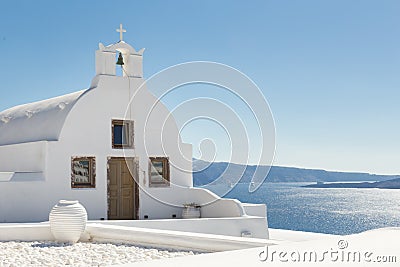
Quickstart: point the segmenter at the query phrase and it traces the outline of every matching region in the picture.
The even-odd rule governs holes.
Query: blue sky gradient
[[[24,103],[48,98],[87,88],[95,73],[94,54],[99,42],[109,44],[118,41],[119,34],[114,31],[122,22],[127,30],[124,39],[137,49],[145,47],[144,62],[144,74],[148,77],[169,66],[188,61],[205,60],[220,62],[234,67],[248,75],[262,90],[271,107],[276,122],[277,148],[274,165],[292,166],[344,171],[359,171],[384,174],[400,174],[400,105],[400,1],[394,0],[347,0],[323,1],[317,0],[291,1],[287,0],[265,1],[79,1],[2,1],[0,12],[0,110]],[[185,141],[192,141],[189,136],[185,136]]]

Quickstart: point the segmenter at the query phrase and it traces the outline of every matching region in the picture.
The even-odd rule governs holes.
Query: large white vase
[[[81,234],[85,231],[87,219],[87,214],[86,210],[78,201],[74,201],[60,200],[52,209],[49,216],[50,226],[51,231],[56,241],[61,242],[69,242],[73,243],[77,242],[80,238]]]

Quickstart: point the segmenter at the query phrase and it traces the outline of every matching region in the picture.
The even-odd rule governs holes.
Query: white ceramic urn
[[[61,242],[68,242],[73,243],[77,242],[80,238],[81,234],[85,231],[87,219],[87,213],[85,208],[77,201],[60,200],[52,209],[49,216],[50,226],[51,231],[56,241]]]

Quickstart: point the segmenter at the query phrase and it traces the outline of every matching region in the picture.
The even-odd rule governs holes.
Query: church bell
[[[120,65],[120,66],[124,65],[123,58],[121,52],[119,52],[118,61],[117,59],[116,65]]]

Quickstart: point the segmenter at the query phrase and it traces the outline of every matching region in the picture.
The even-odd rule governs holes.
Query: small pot
[[[201,214],[200,207],[192,206],[185,206],[183,209],[182,214],[182,218],[185,219],[200,218],[201,216]]]

